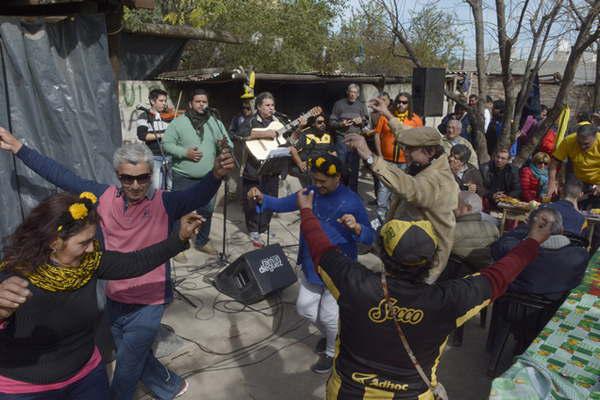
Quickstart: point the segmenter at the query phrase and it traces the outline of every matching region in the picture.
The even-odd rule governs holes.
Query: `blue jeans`
[[[337,136],[335,145],[336,149],[337,157],[341,160],[344,165],[345,173],[342,178],[344,183],[352,190],[358,194],[358,182],[360,159],[358,153],[354,150],[349,149],[343,142],[343,136]]]
[[[0,393],[0,400],[105,400],[109,398],[108,381],[104,363],[100,362],[101,363],[86,376],[78,381],[72,383],[63,389],[37,393],[23,394],[4,394]]]
[[[203,216],[206,220],[202,225],[196,237],[195,245],[197,249],[203,247],[209,240],[212,217],[214,210],[216,199],[216,194],[210,201],[209,203],[204,206],[197,209],[197,213]],[[184,190],[198,183],[199,179],[191,179],[178,174],[174,172],[173,189],[176,190]],[[173,229],[179,229],[178,222]]]
[[[125,304],[108,299],[107,308],[112,324],[111,329],[117,350],[115,371],[110,389],[111,400],[131,400],[136,390],[137,384],[140,380],[156,399],[169,400],[174,398],[181,388],[183,382],[182,378],[161,364],[153,354],[152,347],[160,326],[160,322],[164,312],[164,305],[145,305]]]
[[[380,181],[378,182],[376,194],[377,204],[376,212],[379,219],[382,224],[386,221],[386,215],[389,209],[389,206],[391,194],[391,190]],[[390,165],[392,165],[404,171],[406,170],[408,164],[401,164],[385,161]]]
[[[165,160],[168,165],[165,177],[165,171],[162,167],[163,163],[163,157],[154,155],[153,158],[153,165],[152,184],[155,189],[160,189],[171,190],[173,185],[172,170],[171,171],[172,164],[172,160],[171,156],[165,156]],[[165,178],[166,180],[166,188],[165,185]]]

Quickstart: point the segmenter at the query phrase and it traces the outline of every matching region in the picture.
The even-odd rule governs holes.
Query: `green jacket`
[[[217,154],[217,144],[223,137],[227,138],[230,147],[233,148],[233,145],[222,122],[212,116],[208,120],[204,126],[204,137],[202,141],[187,116],[183,115],[173,120],[169,125],[165,132],[163,140],[163,144],[165,151],[173,157],[173,170],[183,176],[190,178],[200,178],[204,176],[213,169],[215,158]],[[202,154],[201,159],[197,162],[189,160],[186,156],[187,150],[192,147],[196,147]]]

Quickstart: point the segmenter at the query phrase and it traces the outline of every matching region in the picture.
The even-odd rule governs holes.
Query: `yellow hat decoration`
[[[88,216],[88,210],[84,203],[75,203],[70,206],[69,207],[69,212],[71,216],[74,220],[78,220],[83,219]]]
[[[82,192],[79,197],[82,199],[88,199],[92,204],[96,204],[97,202],[97,198],[93,193],[89,192],[85,191],[87,192]]]

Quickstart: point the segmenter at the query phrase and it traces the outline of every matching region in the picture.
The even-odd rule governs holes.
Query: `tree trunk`
[[[479,101],[477,113],[469,112],[474,124],[473,129],[475,134],[477,147],[476,150],[480,164],[486,163],[490,160],[487,147],[487,142],[485,134],[485,123],[484,118],[485,100],[487,96],[488,86],[485,57],[484,36],[483,8],[481,0],[467,0],[471,9],[474,21],[476,38],[476,63]]]
[[[596,43],[596,71],[595,75],[594,94],[594,101],[593,108],[594,112],[600,111],[600,41]]]
[[[558,117],[563,107],[574,78],[576,69],[585,50],[600,38],[600,28],[596,27],[593,33],[590,32],[600,12],[600,1],[596,1],[593,6],[589,8],[588,14],[582,19],[582,23],[579,29],[578,35],[569,55],[558,92],[554,104],[547,117],[536,129],[533,134],[529,143],[523,147],[513,162],[517,167],[522,166],[529,156],[537,146],[540,140]]]

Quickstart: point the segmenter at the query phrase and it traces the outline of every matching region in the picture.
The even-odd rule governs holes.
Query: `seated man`
[[[452,119],[448,121],[446,129],[446,133],[442,139],[442,145],[446,154],[450,156],[450,151],[452,147],[458,144],[466,146],[469,150],[469,156],[468,163],[478,168],[479,164],[477,154],[470,141],[461,136],[462,123],[458,120]]]
[[[309,170],[307,166],[307,162],[309,158],[314,158],[325,153],[335,153],[335,147],[332,134],[328,132],[325,116],[321,114],[314,118],[313,124],[307,130],[294,133],[298,138],[294,145],[289,147],[290,153],[294,164],[289,174],[299,178],[303,187],[307,186],[310,182]]]
[[[490,207],[494,207],[499,196],[506,195],[519,199],[521,193],[519,173],[517,168],[510,164],[509,150],[505,148],[501,148],[494,152],[493,160],[480,166],[484,185],[488,193],[486,197],[489,202]]]
[[[427,285],[424,280],[432,266],[437,240],[429,221],[409,221],[393,220],[383,225],[379,240],[385,273],[374,272],[343,254],[328,238],[315,214],[320,211],[313,209],[313,193],[300,192],[298,196],[298,207],[301,211],[301,231],[307,242],[313,262],[328,288],[339,304],[340,328],[334,368],[327,384],[326,400],[349,399],[434,399],[433,392],[443,392],[436,376],[436,369],[444,349],[448,334],[504,293],[509,283],[536,257],[539,245],[549,237],[549,227],[553,222],[552,215],[541,214],[534,218],[528,237],[499,262],[481,270],[480,274]],[[416,362],[407,356],[406,346],[410,347]],[[406,338],[407,346],[401,341],[400,330]],[[420,375],[416,366],[422,370]]]
[[[563,221],[563,225],[564,231],[575,235],[582,236],[582,232],[585,228],[586,224],[585,218],[579,209],[578,202],[583,198],[583,183],[574,178],[570,178],[559,191],[561,194],[561,199],[549,204],[548,207],[555,209],[561,214]]]
[[[309,186],[310,190],[315,190],[314,211],[331,241],[340,247],[344,254],[352,260],[356,260],[358,255],[357,242],[372,245],[375,234],[371,227],[367,213],[360,198],[357,194],[341,183],[341,161],[336,157],[326,153],[310,161],[314,186]],[[302,266],[303,273],[299,277],[300,289],[296,306],[298,313],[316,324],[326,338],[326,345],[321,341],[317,348],[321,348],[323,352],[319,360],[312,368],[315,373],[328,373],[332,365],[337,332],[338,308],[332,294],[325,288],[322,280],[317,275],[305,242],[306,238],[301,233],[297,264]],[[256,186],[248,192],[249,199],[258,203],[257,212],[273,211],[278,212],[288,212],[297,210],[296,193],[281,199],[263,194]]]
[[[516,292],[543,295],[549,299],[557,300],[567,291],[571,290],[579,284],[585,272],[589,258],[589,254],[583,244],[574,238],[563,235],[563,225],[561,213],[554,209],[547,206],[533,211],[529,217],[529,221],[535,220],[541,213],[550,214],[554,220],[551,231],[552,236],[541,244],[539,254],[515,280],[509,289]],[[492,245],[492,255],[495,260],[502,258],[512,249],[519,244],[521,240],[527,236],[528,225],[520,225],[518,228],[505,234],[497,242]]]
[[[462,190],[459,194],[459,207],[454,211],[456,216],[456,224],[454,236],[454,244],[452,250],[452,254],[459,257],[462,262],[458,263],[453,262],[452,257],[441,279],[456,278],[477,272],[492,263],[490,245],[498,239],[499,235],[499,231],[496,225],[484,219],[482,211],[482,202],[480,197],[474,193]]]

